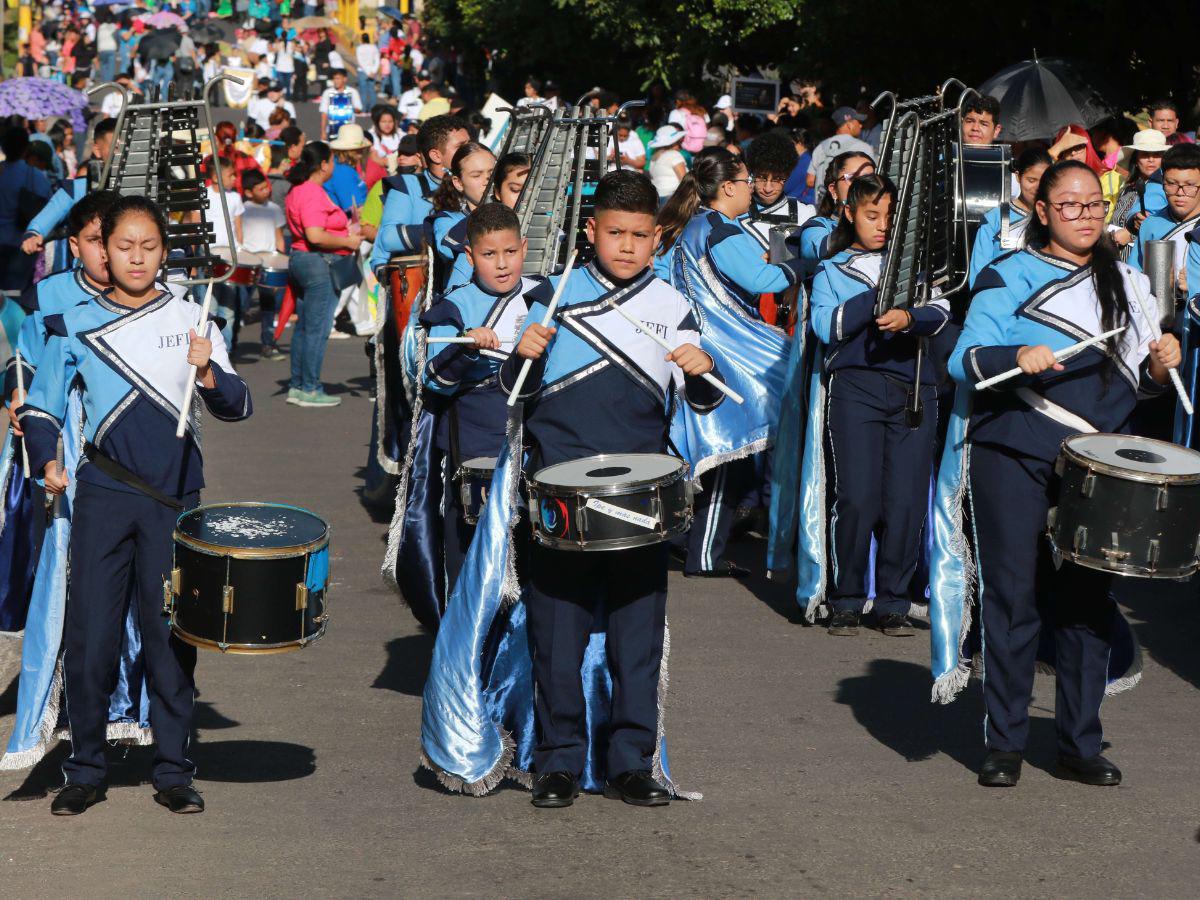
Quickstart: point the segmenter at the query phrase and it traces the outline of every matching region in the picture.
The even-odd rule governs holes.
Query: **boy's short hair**
[[[1168,110],[1174,112],[1178,117],[1178,106],[1175,101],[1169,98],[1161,98],[1150,105],[1148,111],[1152,115],[1159,110]]]
[[[467,235],[468,243],[472,244],[478,239],[488,234],[510,230],[520,234],[520,222],[515,212],[503,203],[495,202],[488,202],[480,205],[469,216],[467,220]]]
[[[84,195],[69,211],[67,219],[68,237],[76,237],[93,221],[97,219],[102,220],[119,195],[113,191],[93,191]]]
[[[649,176],[642,172],[628,169],[622,169],[605,174],[597,184],[593,199],[594,211],[596,216],[605,211],[615,211],[648,214],[652,217],[656,215],[658,210],[658,194]]]
[[[1162,158],[1161,167],[1163,172],[1170,170],[1200,169],[1200,146],[1188,143],[1182,143],[1174,146],[1165,152]]]
[[[779,130],[773,130],[756,136],[746,148],[746,162],[750,173],[779,176],[786,179],[794,170],[799,158],[794,143],[787,133]]]
[[[343,68],[335,68],[330,70],[330,78],[340,75],[343,77],[347,77],[347,70]]]
[[[115,117],[105,117],[96,124],[93,130],[93,141],[108,135],[115,133],[117,122]]]
[[[994,123],[1000,123],[1000,102],[993,96],[974,93],[963,105],[961,111],[963,117],[971,113],[990,115]]]
[[[420,153],[428,163],[430,150],[441,147],[453,131],[462,130],[467,131],[468,127],[466,121],[460,117],[448,114],[430,117],[420,127],[417,134],[417,145]]]
[[[266,182],[267,178],[260,169],[245,169],[242,174],[242,189],[244,194],[248,194],[256,187],[260,184]]]

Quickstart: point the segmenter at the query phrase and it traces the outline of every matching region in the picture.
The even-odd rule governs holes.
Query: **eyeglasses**
[[[781,185],[786,184],[786,178],[779,178],[769,175],[757,175],[751,176],[754,182],[766,185],[776,184]]]
[[[1083,218],[1090,218],[1094,219],[1103,218],[1107,213],[1111,205],[1109,201],[1100,200],[1084,203],[1075,201],[1053,202],[1049,204],[1056,210],[1064,221],[1073,221]],[[1087,216],[1082,215],[1087,209]]]
[[[1164,180],[1163,186],[1166,193],[1178,194],[1188,198],[1195,197],[1200,191],[1200,184],[1182,183],[1172,180]]]
[[[755,184],[756,180],[754,176],[750,176],[746,178],[736,179],[729,179],[729,183],[746,183],[752,186]]]

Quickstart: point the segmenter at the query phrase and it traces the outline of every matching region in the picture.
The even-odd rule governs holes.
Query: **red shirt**
[[[348,235],[348,220],[346,215],[330,198],[322,186],[311,181],[306,181],[289,189],[285,202],[285,217],[293,237],[292,250],[299,252],[324,252],[317,248],[310,248],[305,237],[305,228],[318,226],[333,235]],[[349,249],[340,248],[332,252],[341,256],[351,253]]]

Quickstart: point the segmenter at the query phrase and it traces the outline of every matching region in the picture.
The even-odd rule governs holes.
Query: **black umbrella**
[[[234,29],[230,27],[226,28],[219,24],[223,20],[212,20],[193,25],[190,30],[190,35],[197,44],[217,43],[223,41],[232,41]]]
[[[148,32],[142,36],[138,45],[137,54],[143,61],[162,60],[172,59],[181,44],[182,34],[174,28],[165,28]]]
[[[1008,67],[979,86],[980,93],[994,97],[1001,103],[1000,118],[1003,127],[1002,138],[1012,142],[1050,138],[1064,125],[1075,123],[1090,127],[1113,115],[1111,107],[1078,73],[1067,60],[1057,58],[1039,59],[1035,57]]]

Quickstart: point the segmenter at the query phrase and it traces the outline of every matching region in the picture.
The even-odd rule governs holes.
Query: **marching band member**
[[[800,280],[801,263],[796,259],[774,266],[765,262],[761,245],[738,224],[738,217],[746,214],[751,204],[753,179],[737,156],[722,148],[709,148],[697,156],[695,163],[659,216],[663,245],[672,247],[672,284],[695,305],[703,305],[708,291],[720,289],[720,300],[752,321],[761,322],[759,294],[782,292]],[[685,576],[746,578],[750,572],[728,560],[721,560],[739,502],[753,487],[756,474],[755,460],[744,456],[716,466],[701,475],[702,494],[697,499],[694,522],[686,540]],[[703,273],[700,286],[684,272],[689,265],[698,265]]]
[[[1043,609],[1054,632],[1059,776],[1095,785],[1120,784],[1121,771],[1102,756],[1100,707],[1118,659],[1115,641],[1125,624],[1109,592],[1110,575],[1066,562],[1056,568],[1044,537],[1048,510],[1055,493],[1054,464],[1064,437],[1080,432],[1121,432],[1141,394],[1157,394],[1181,359],[1177,340],[1169,334],[1154,340],[1137,299],[1149,297],[1147,278],[1119,261],[1104,228],[1106,205],[1097,175],[1083,163],[1065,160],[1048,168],[1041,178],[1025,249],[1002,257],[980,273],[965,326],[950,360],[951,375],[962,386],[939,478],[939,510],[952,497],[954,534],[962,534],[961,504],[969,502],[974,531],[973,547],[958,536],[935,554],[934,571],[946,562],[960,567],[973,552],[974,578],[981,594],[986,756],[978,780],[984,786],[1015,786],[1029,733],[1029,711]],[[949,699],[965,682],[971,664],[965,658],[947,667],[937,662],[938,643],[951,643],[968,630],[969,604],[937,576],[932,594],[937,699]],[[1063,363],[1054,360],[1055,351],[1122,325],[1127,330]],[[982,392],[964,393],[979,381],[1018,366],[1024,375]],[[946,613],[956,603],[967,603],[957,618]],[[954,636],[938,634],[943,618]],[[973,411],[964,414],[963,399],[973,399]]]
[[[470,263],[465,248],[468,215],[483,202],[496,162],[494,154],[486,147],[476,141],[468,141],[455,152],[449,167],[449,177],[444,177],[432,199],[433,212],[426,221],[426,244],[436,252],[435,281],[440,290],[447,290],[468,283],[471,279]]]
[[[597,256],[593,262],[573,273],[550,329],[540,325],[552,292],[550,283],[530,293],[529,321],[514,353],[500,369],[501,390],[512,394],[524,359],[535,361],[519,395],[525,402],[525,428],[532,442],[529,470],[600,453],[665,452],[664,434],[675,392],[698,412],[716,409],[723,396],[699,376],[714,369],[712,358],[700,349],[697,325],[686,298],[653,276],[650,264],[660,234],[655,222],[658,196],[646,174],[620,169],[601,178],[594,197],[595,215],[586,226]],[[664,639],[667,568],[665,543],[589,555],[533,546],[526,600],[534,678],[538,742],[534,754],[533,805],[541,807],[568,807],[577,795],[588,761],[582,668],[600,604],[607,614],[606,655],[612,671],[611,731],[602,771],[605,794],[639,806],[665,806],[672,794],[651,774],[658,766],[659,684]],[[677,348],[668,355],[607,305],[616,302]]]
[[[378,271],[394,253],[417,253],[422,247],[424,221],[433,210],[432,199],[457,149],[469,140],[466,121],[451,115],[437,115],[422,124],[417,135],[418,147],[425,163],[424,170],[417,174],[405,173],[382,179],[384,206],[369,264],[372,271]]]
[[[194,365],[199,396],[214,415],[233,421],[250,415],[250,398],[245,383],[234,373],[218,331],[199,321],[197,305],[160,290],[155,280],[166,256],[166,227],[160,207],[140,196],[118,199],[103,217],[102,238],[113,288],[47,322],[51,335],[38,379],[19,415],[29,443],[31,466],[44,473],[47,492],[58,494],[67,488],[67,477],[56,462],[56,447],[67,404],[67,388],[79,376],[85,415],[86,462],[78,469],[71,543],[72,579],[64,629],[64,667],[73,752],[63,767],[67,782],[51,805],[55,815],[77,815],[99,799],[106,772],[104,736],[113,671],[117,663],[130,579],[138,608],[151,689],[150,714],[158,746],[154,770],[155,800],[175,812],[200,812],[205,804],[191,785],[195,767],[187,757],[194,693],[192,674],[196,651],[173,638],[161,612],[162,586],[171,569],[173,523],[180,510],[195,507],[203,481],[200,451],[192,429],[182,442],[174,437],[178,407]],[[203,327],[214,337],[196,334]]]
[[[980,271],[1002,254],[1024,245],[1024,234],[1042,173],[1052,162],[1050,155],[1042,149],[1034,147],[1026,150],[1015,161],[1013,168],[1020,190],[1019,196],[988,211],[978,229],[970,255],[969,284],[973,286]]]
[[[803,225],[797,236],[800,258],[804,264],[804,276],[806,280],[811,279],[820,261],[827,257],[828,241],[841,217],[841,211],[851,184],[856,177],[875,174],[875,164],[871,157],[864,152],[850,151],[835,157],[828,166],[824,178],[826,189],[816,214]]]
[[[528,153],[510,152],[501,157],[496,163],[493,180],[494,190],[494,199],[506,205],[511,209],[515,209],[532,167],[532,158]]]
[[[910,605],[909,590],[918,562],[936,432],[936,373],[931,365],[917,369],[919,338],[936,335],[949,321],[948,301],[936,298],[920,307],[877,312],[878,286],[896,198],[896,187],[882,175],[866,175],[853,180],[843,206],[843,216],[831,239],[828,259],[817,269],[811,298],[813,331],[826,347],[824,369],[827,381],[826,426],[832,466],[831,583],[825,597],[832,613],[827,630],[834,635],[855,635],[867,600],[872,535],[877,536],[873,611],[881,632],[893,637],[913,634],[906,615]],[[926,413],[911,421],[915,390]]]
[[[746,150],[746,162],[753,179],[753,194],[749,210],[738,218],[738,222],[765,250],[769,249],[769,233],[772,227],[779,225],[802,225],[817,213],[812,206],[784,195],[784,186],[799,157],[792,139],[784,132],[776,130],[767,132],[753,139]]]
[[[466,219],[464,239],[470,281],[449,291],[419,318],[431,338],[464,336],[475,339],[473,344],[449,344],[429,357],[423,381],[427,390],[446,398],[438,419],[436,446],[444,454],[443,521],[447,597],[453,588],[475,528],[464,520],[464,510],[456,476],[461,463],[475,457],[496,457],[505,438],[506,408],[496,375],[510,353],[528,312],[525,295],[544,281],[521,276],[526,247],[515,213],[502,203],[493,202],[480,205]]]
[[[1182,295],[1200,290],[1200,270],[1188,271],[1188,248],[1194,239],[1192,234],[1200,224],[1200,146],[1185,143],[1175,145],[1163,155],[1160,171],[1167,202],[1166,207],[1148,216],[1138,230],[1137,239],[1128,262],[1134,268],[1142,272],[1145,261],[1145,243],[1152,240],[1171,240],[1175,246],[1175,264],[1180,273],[1178,284]]]

